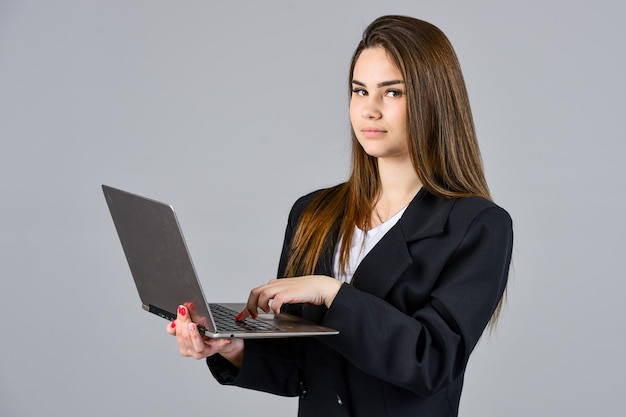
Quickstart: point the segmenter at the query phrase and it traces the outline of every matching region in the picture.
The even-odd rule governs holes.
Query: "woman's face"
[[[385,49],[378,47],[363,50],[355,63],[352,81],[352,94],[350,104],[350,118],[355,135],[365,152],[371,156],[378,158],[408,158],[407,106],[404,81],[399,70],[389,57]]]

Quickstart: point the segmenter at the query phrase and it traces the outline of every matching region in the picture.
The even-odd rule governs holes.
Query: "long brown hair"
[[[410,157],[414,168],[425,189],[431,193],[444,198],[455,198],[469,196],[480,196],[491,199],[485,178],[468,96],[458,60],[451,44],[443,32],[431,23],[404,16],[382,16],[372,22],[366,29],[352,57],[348,83],[351,85],[355,65],[362,51],[369,48],[382,47],[397,66],[403,77],[406,90]],[[341,242],[339,250],[339,266],[346,269],[354,226],[369,229],[372,210],[380,191],[380,181],[376,159],[365,153],[352,130],[352,172],[347,182],[320,192],[303,213],[295,232],[285,276],[313,274],[324,252],[330,250],[331,235],[337,232]]]

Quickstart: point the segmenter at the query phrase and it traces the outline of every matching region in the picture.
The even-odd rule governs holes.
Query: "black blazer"
[[[422,189],[409,205],[401,218],[362,261],[355,273],[351,285],[343,284],[330,308],[307,305],[290,306],[292,312],[339,330],[341,334],[321,337],[265,340],[246,340],[243,364],[240,371],[219,355],[207,359],[210,369],[219,382],[287,396],[300,396],[299,417],[355,416],[359,417],[406,416],[457,416],[464,375],[469,356],[483,332],[505,289],[512,250],[512,222],[505,210],[482,198],[441,199]],[[291,210],[280,263],[279,277],[285,269],[287,251],[300,215],[316,193],[299,198]],[[332,275],[332,249],[318,266],[318,274]]]

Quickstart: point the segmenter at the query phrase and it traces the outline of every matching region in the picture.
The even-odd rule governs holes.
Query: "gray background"
[[[516,238],[508,302],[496,333],[482,339],[470,363],[461,408],[461,416],[612,416],[621,413],[625,366],[623,241],[626,205],[623,193],[624,126],[626,7],[618,1],[345,1],[341,2],[96,0],[18,1],[0,0],[0,305],[4,314],[0,347],[0,416],[250,415],[261,416],[295,415],[297,401],[218,385],[202,363],[180,357],[162,319],[143,313],[100,189],[102,182],[174,203],[203,283],[220,282],[209,295],[211,299],[242,301],[250,288],[274,276],[288,209],[300,194],[345,180],[348,168],[347,70],[349,58],[366,24],[381,14],[407,14],[433,22],[446,32],[457,50],[467,82],[488,177],[495,200],[514,217]]]

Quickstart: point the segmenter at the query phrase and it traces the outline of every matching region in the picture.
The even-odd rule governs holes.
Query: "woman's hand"
[[[271,309],[275,314],[279,313],[282,305],[286,303],[311,303],[317,305],[326,305],[326,307],[330,307],[340,288],[342,283],[334,278],[320,275],[314,275],[291,278],[273,279],[267,284],[253,289],[250,293],[246,308],[236,318],[241,321],[250,315],[254,318],[257,314],[257,307],[269,314]]]
[[[196,324],[192,322],[187,307],[181,305],[178,309],[177,318],[168,324],[166,329],[169,334],[176,337],[181,355],[198,359],[202,359],[218,353],[222,355],[236,366],[240,368],[243,357],[243,339],[210,338],[200,334]]]

